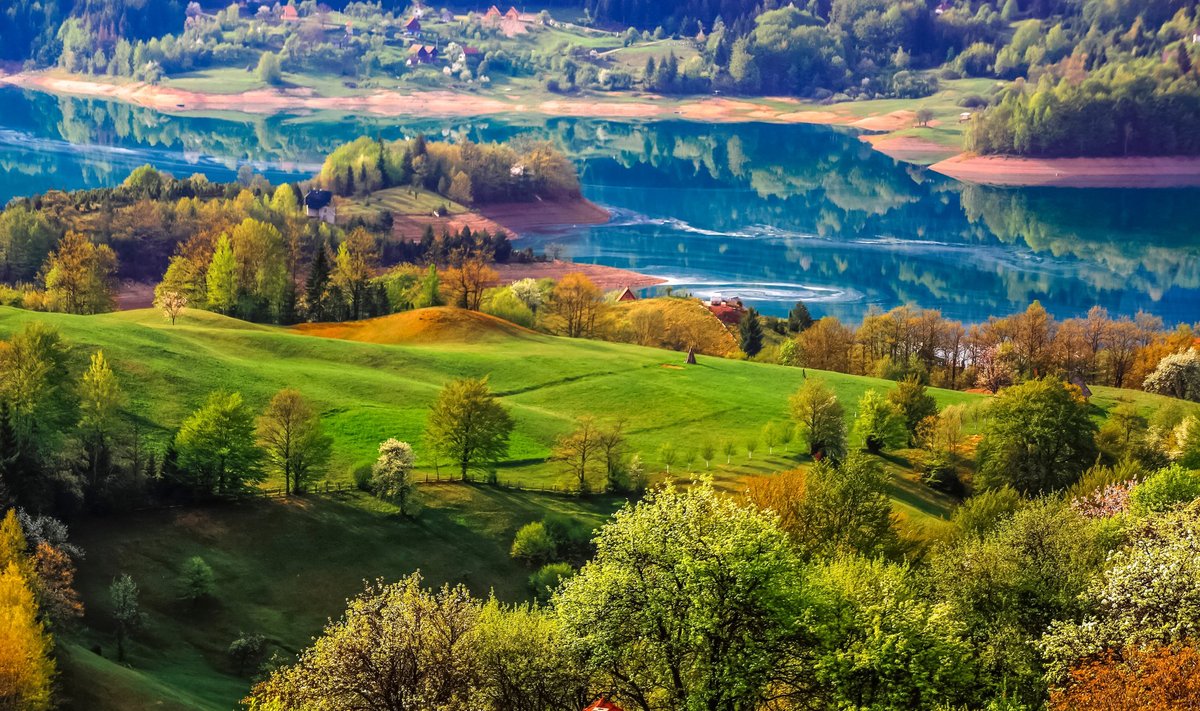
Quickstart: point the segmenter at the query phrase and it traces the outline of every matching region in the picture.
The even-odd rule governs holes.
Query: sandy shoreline
[[[845,105],[811,108],[791,97],[764,97],[756,100],[710,97],[670,100],[650,94],[634,95],[634,101],[585,96],[566,96],[525,101],[519,94],[492,97],[441,90],[406,93],[384,90],[361,96],[324,97],[307,88],[253,90],[237,94],[208,94],[134,82],[120,84],[42,71],[0,74],[0,83],[57,94],[118,100],[166,112],[227,111],[266,115],[290,111],[348,111],[383,116],[467,116],[525,112],[556,116],[581,116],[618,119],[659,119],[674,118],[713,123],[755,122],[836,125],[852,127],[877,133],[862,136],[873,148],[897,160],[925,163],[947,156],[929,167],[940,173],[965,182],[1003,186],[1027,186],[1141,188],[1200,186],[1200,157],[1028,159],[1020,157],[952,155],[954,149],[916,137],[890,134],[914,125],[915,111],[899,110],[872,116],[856,116]],[[519,235],[519,227],[504,228]],[[495,229],[485,221],[479,226]]]
[[[384,116],[464,116],[524,112],[540,113],[551,116],[580,116],[606,118],[680,118],[708,122],[739,122],[810,123],[853,126],[869,130],[892,130],[911,124],[913,112],[900,110],[883,116],[863,118],[844,110],[798,110],[795,101],[779,97],[763,97],[763,102],[715,97],[671,101],[652,95],[635,95],[640,101],[614,100],[597,97],[560,96],[552,99],[527,101],[516,93],[501,98],[439,90],[406,93],[382,89],[366,95],[342,97],[319,96],[310,88],[258,89],[235,94],[201,93],[139,82],[117,83],[45,72],[19,72],[0,76],[0,83],[57,94],[114,99],[163,111],[234,111],[252,114],[273,114],[288,111],[349,111]]]
[[[1138,188],[1200,187],[1200,157],[1055,158],[1044,159],[1003,156],[976,156],[962,154],[930,166],[932,170],[961,181],[986,185],[1019,187]]]

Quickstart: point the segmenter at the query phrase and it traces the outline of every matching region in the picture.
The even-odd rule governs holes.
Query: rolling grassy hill
[[[500,480],[532,485],[561,483],[565,475],[546,459],[554,439],[583,414],[626,421],[631,443],[656,477],[661,475],[660,447],[669,441],[684,455],[706,439],[731,440],[740,446],[728,465],[719,454],[710,473],[719,486],[739,490],[746,477],[791,468],[802,462],[795,449],[769,454],[761,444],[751,460],[744,446],[768,421],[787,419],[787,398],[807,375],[800,369],[707,357],[686,368],[681,353],[621,344],[568,339],[533,333],[482,315],[446,309],[418,311],[363,323],[286,329],[252,324],[192,310],[172,326],[150,309],[84,317],[0,308],[0,337],[32,320],[46,321],[61,330],[78,373],[93,349],[104,349],[128,396],[126,410],[160,446],[212,389],[239,390],[256,409],[282,386],[297,387],[317,404],[335,441],[330,480],[347,481],[350,466],[372,459],[378,442],[391,435],[415,443],[421,471],[432,474],[434,464],[420,443],[426,412],[442,383],[454,377],[487,375],[517,422],[510,455],[500,470]],[[425,509],[415,521],[399,517],[391,507],[359,492],[294,501],[264,500],[228,506],[153,511],[73,522],[72,537],[87,550],[77,581],[88,611],[83,628],[62,635],[63,688],[74,709],[231,708],[250,686],[250,679],[234,673],[225,657],[228,645],[240,632],[265,634],[275,652],[294,654],[370,578],[394,579],[420,568],[430,584],[463,582],[476,592],[515,601],[527,597],[527,572],[506,555],[516,528],[553,510],[598,526],[621,502],[611,497],[577,498],[445,483],[420,487]],[[114,663],[107,586],[121,573],[131,573],[140,586],[150,626],[132,642],[127,666]],[[919,525],[935,525],[951,511],[953,503],[913,480],[902,452],[887,456],[898,511]],[[175,599],[175,580],[185,559],[201,554],[215,570],[219,599],[193,609]],[[852,414],[854,402],[869,388],[893,388],[889,381],[808,370],[828,380]],[[1096,387],[1095,416],[1126,400],[1148,411],[1163,404],[1162,397]],[[934,389],[939,404],[970,404],[969,428],[976,427],[984,396]],[[675,475],[703,472],[704,463],[680,456]]]
[[[735,441],[740,451],[731,465],[713,468],[717,482],[734,482],[747,475],[796,465],[795,460],[777,450],[773,458],[762,447],[750,461],[743,445],[769,421],[788,419],[787,399],[806,377],[801,369],[704,357],[697,366],[684,368],[682,353],[622,344],[562,338],[526,332],[492,318],[486,331],[463,326],[463,320],[480,321],[478,314],[435,312],[437,323],[428,324],[429,312],[411,312],[400,321],[329,327],[342,335],[394,322],[419,331],[421,341],[390,345],[308,336],[298,331],[246,323],[206,312],[190,311],[172,327],[154,310],[141,310],[87,317],[29,312],[0,308],[0,335],[16,330],[26,321],[41,320],[59,327],[81,369],[91,351],[103,348],[129,397],[128,413],[136,413],[150,437],[163,443],[213,389],[238,390],[257,410],[281,387],[296,387],[316,403],[335,442],[331,480],[348,480],[348,467],[373,458],[379,441],[392,436],[414,443],[420,470],[432,473],[435,463],[420,441],[428,408],[443,383],[452,378],[487,376],[516,421],[508,460],[501,464],[501,479],[535,485],[560,483],[564,476],[546,459],[556,436],[570,430],[578,417],[589,413],[602,420],[624,419],[633,449],[641,453],[651,472],[662,470],[657,452],[669,441],[684,455],[706,439]],[[890,381],[821,372],[849,408],[869,387],[892,388]],[[940,404],[980,401],[980,396],[951,391],[933,391]]]

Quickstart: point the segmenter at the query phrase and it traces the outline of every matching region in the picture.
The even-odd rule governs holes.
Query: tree
[[[263,52],[260,57],[256,70],[256,75],[261,82],[272,86],[276,86],[282,84],[282,76],[280,56],[272,52]]]
[[[704,481],[684,491],[668,485],[635,504],[627,504],[596,536],[596,556],[554,594],[553,612],[584,657],[584,668],[597,675],[597,688],[609,688],[643,708],[755,708],[764,702],[773,684],[791,676],[786,649],[804,644],[791,636],[799,564],[783,532],[777,528],[774,517],[719,495]]]
[[[699,453],[700,457],[705,461],[705,468],[709,469],[711,465],[711,461],[714,457],[716,452],[716,444],[710,439],[706,439],[701,443]]]
[[[89,482],[89,491],[92,496],[98,495],[103,477],[108,475],[111,464],[110,438],[116,425],[117,412],[124,399],[120,386],[102,351],[97,351],[91,358],[89,368],[83,375],[79,391],[80,399],[80,427],[83,433],[83,440]]]
[[[757,355],[762,350],[763,342],[763,331],[757,311],[751,308],[744,313],[739,322],[740,345],[743,352],[750,357]]]
[[[844,412],[836,396],[823,380],[814,377],[806,379],[802,386],[792,395],[789,402],[792,415],[797,424],[800,436],[807,442],[810,454],[816,458],[830,457],[836,460],[844,456],[846,451]]]
[[[108,245],[97,246],[81,233],[69,230],[59,244],[57,249],[49,255],[45,268],[45,283],[47,291],[58,309],[72,314],[93,314],[112,310],[115,303],[115,278],[117,267],[117,257]]]
[[[594,327],[600,308],[601,291],[583,273],[574,272],[564,276],[556,283],[552,292],[550,305],[551,311],[559,317],[563,324],[563,331],[567,336],[576,338],[590,335]]]
[[[1161,645],[1155,644],[1146,647],[1128,646],[1118,653],[1109,649],[1100,658],[1082,662],[1070,670],[1067,688],[1052,689],[1049,707],[1053,711],[1072,711],[1076,709],[1090,709],[1096,711],[1165,711],[1200,707],[1200,654],[1194,645],[1184,644]]]
[[[0,564],[0,611],[3,615],[0,627],[0,702],[9,708],[33,711],[42,711],[51,708],[51,692],[55,666],[52,656],[52,642],[43,625],[38,619],[38,610],[30,580],[15,560]]]
[[[483,467],[496,461],[507,453],[509,437],[513,428],[513,422],[507,411],[491,393],[487,378],[475,379],[453,380],[444,386],[431,410],[425,435],[428,445],[439,453],[448,457],[458,465],[465,481],[469,469]]]
[[[562,463],[566,471],[576,482],[579,494],[586,494],[588,490],[588,477],[599,463],[597,459],[600,455],[602,433],[591,416],[583,416],[577,421],[575,430],[558,438],[553,449],[552,458]]]
[[[858,412],[854,425],[854,432],[862,441],[865,448],[876,455],[885,449],[893,449],[904,445],[907,440],[907,434],[905,428],[904,415],[900,408],[880,394],[876,389],[870,389],[865,392],[858,405]]]
[[[331,276],[331,283],[338,288],[350,303],[350,318],[356,320],[362,318],[367,289],[376,255],[375,240],[366,229],[359,227],[351,231],[338,247]]]
[[[853,454],[838,466],[825,459],[804,471],[799,470],[752,480],[748,496],[760,509],[772,511],[780,517],[781,527],[794,541],[802,556],[809,558],[823,558],[852,553],[873,556],[889,551],[897,539],[892,526],[892,509],[887,487],[887,475],[877,463],[858,454]]]
[[[141,610],[139,598],[140,593],[137,585],[128,574],[124,574],[114,580],[109,589],[115,635],[117,641],[119,661],[125,661],[125,642],[134,633],[146,625],[146,619],[144,614]]]
[[[806,305],[802,302],[798,301],[789,312],[788,319],[788,330],[793,333],[798,333],[806,330],[815,323]]]
[[[65,627],[84,614],[84,608],[74,587],[75,565],[64,548],[70,548],[69,544],[53,545],[46,540],[38,540],[35,545],[32,560],[38,605],[41,611],[53,625]]]
[[[933,110],[928,108],[921,108],[916,111],[916,115],[915,117],[917,126],[922,127],[928,126],[930,121],[936,116]]]
[[[342,619],[328,624],[320,637],[291,665],[279,668],[251,691],[250,708],[292,710],[321,708],[438,709],[469,708],[478,689],[476,629],[481,607],[462,586],[432,592],[423,590],[419,573],[392,584],[370,583],[364,593],[350,601]]]
[[[1103,558],[1103,572],[1085,580],[1079,603],[1088,614],[1072,618],[1063,615],[1052,624],[1039,645],[1048,659],[1047,676],[1055,685],[1065,683],[1070,668],[1107,650],[1186,642],[1196,634],[1196,620],[1200,618],[1200,516],[1200,504],[1193,502],[1187,506],[1167,514],[1151,517],[1131,535],[1128,543]]]
[[[205,404],[186,419],[177,433],[174,441],[178,452],[179,467],[186,473],[193,492],[206,496],[240,494],[247,483],[260,481],[263,477],[262,463],[263,453],[256,443],[253,418],[239,393],[227,394],[218,392],[210,395]]]
[[[498,280],[499,274],[481,257],[477,256],[462,260],[459,265],[445,271],[445,284],[451,293],[454,305],[458,307],[476,311],[480,309],[484,292],[488,285]]]
[[[263,452],[267,470],[282,476],[286,494],[303,493],[307,485],[329,461],[332,454],[332,439],[324,433],[319,415],[297,389],[285,388],[274,395],[263,414],[257,420],[256,427],[257,441]]]
[[[316,248],[306,282],[304,302],[308,320],[317,322],[327,320],[329,315],[327,306],[331,272],[330,263],[326,246],[322,244]]]
[[[1160,360],[1154,371],[1144,381],[1143,388],[1147,391],[1187,400],[1200,401],[1200,351],[1192,347],[1184,352],[1170,354]]]
[[[936,400],[926,392],[925,387],[916,376],[903,379],[893,390],[888,392],[887,400],[899,407],[903,415],[905,427],[908,433],[909,444],[915,443],[919,427],[927,418],[937,415],[938,411]]]
[[[185,561],[179,576],[177,583],[178,594],[180,598],[195,606],[200,600],[211,597],[215,594],[216,588],[213,570],[201,556],[194,556]]]
[[[4,282],[11,283],[29,282],[35,278],[38,270],[54,247],[57,235],[43,212],[15,205],[0,213],[0,276]]]
[[[997,397],[989,410],[989,417],[984,426],[984,438],[979,450],[978,486],[985,489],[1008,485],[1025,494],[1038,494],[1070,486],[1095,459],[1097,452],[1095,441],[1096,425],[1090,416],[1088,406],[1077,390],[1054,378],[1042,378],[1008,388]]]
[[[412,448],[408,443],[390,437],[379,445],[379,456],[373,464],[370,483],[372,492],[380,499],[393,503],[400,509],[401,514],[406,516],[413,512],[416,499],[416,489],[412,474],[415,458]]]
[[[628,446],[624,433],[624,422],[619,420],[611,426],[600,431],[598,438],[598,450],[603,461],[606,477],[606,489],[611,492],[622,491],[629,491],[634,483],[630,480],[626,457]]]
[[[517,530],[510,552],[512,558],[521,562],[532,568],[537,568],[545,564],[553,562],[558,558],[558,545],[542,522],[532,522]]]
[[[170,321],[171,325],[175,324],[176,320],[184,311],[188,303],[187,297],[183,294],[177,291],[158,290],[156,287],[154,305],[162,311],[165,317]]]
[[[911,567],[858,556],[842,556],[813,566],[806,581],[809,627],[816,638],[813,665],[821,688],[829,691],[828,707],[865,709],[950,708],[970,703],[975,687],[975,661],[970,643],[963,638],[963,627],[946,604],[928,597],[919,574]]]
[[[525,278],[512,283],[509,288],[513,295],[522,302],[535,314],[546,298],[537,280],[530,278]]]
[[[206,274],[207,294],[207,303],[209,308],[219,313],[228,314],[232,313],[237,304],[239,292],[238,277],[238,267],[231,243],[227,235],[222,234],[218,240]]]
[[[227,653],[236,673],[244,674],[249,670],[257,668],[262,661],[265,653],[266,639],[262,634],[246,634],[242,633],[230,643]]]

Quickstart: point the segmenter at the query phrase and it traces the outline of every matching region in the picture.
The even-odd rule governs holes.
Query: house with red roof
[[[300,19],[297,9],[294,5],[285,5],[282,9],[281,19],[285,21],[299,21]]]
[[[510,5],[510,9],[505,13],[505,19],[510,20],[520,20],[520,14],[515,7],[511,6]]]
[[[415,15],[404,27],[405,32],[412,34],[420,33],[422,28],[419,20]]]

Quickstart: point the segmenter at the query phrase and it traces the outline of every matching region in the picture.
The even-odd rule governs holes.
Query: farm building
[[[409,64],[429,64],[437,61],[439,54],[438,48],[434,45],[414,44],[409,47]]]
[[[306,213],[309,218],[319,219],[329,224],[335,224],[336,218],[336,209],[333,202],[333,195],[331,191],[314,189],[307,192],[304,198],[304,202]]]

